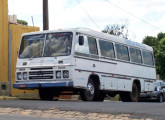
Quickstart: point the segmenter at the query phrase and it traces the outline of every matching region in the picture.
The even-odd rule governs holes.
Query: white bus
[[[115,96],[116,94],[120,94],[121,100],[124,101],[131,101],[135,102],[139,100],[139,97],[141,93],[151,92],[154,91],[156,76],[155,65],[153,55],[153,49],[149,46],[128,40],[123,38],[119,38],[108,34],[95,31],[89,29],[81,28],[75,29],[67,29],[52,31],[47,31],[28,33],[22,35],[22,38],[20,48],[18,55],[16,70],[16,82],[12,87],[19,89],[38,89],[41,100],[52,100],[54,96],[59,96],[61,92],[66,91],[72,91],[72,94],[80,94],[82,100],[87,101],[103,101],[106,95]]]

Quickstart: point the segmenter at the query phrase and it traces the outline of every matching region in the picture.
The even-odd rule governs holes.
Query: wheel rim
[[[94,87],[92,83],[88,83],[87,88],[88,93],[92,95],[94,94]]]

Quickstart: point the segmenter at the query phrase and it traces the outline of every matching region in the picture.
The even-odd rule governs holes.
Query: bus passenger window
[[[134,62],[138,63],[142,63],[141,51],[139,49],[131,48],[130,46],[130,53],[131,61]]]
[[[103,56],[113,58],[115,57],[114,52],[114,48],[113,43],[101,40],[99,40],[99,44],[102,57]]]
[[[91,37],[88,37],[88,41],[90,54],[98,55],[97,47],[96,43],[96,39]]]
[[[153,60],[153,56],[152,53],[144,51],[142,52],[143,54],[143,60],[144,64],[153,66],[154,64]]]
[[[129,61],[130,61],[128,51],[128,47],[123,45],[117,44],[115,44],[117,54],[117,58],[122,60]]]

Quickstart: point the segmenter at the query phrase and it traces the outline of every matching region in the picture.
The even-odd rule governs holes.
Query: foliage
[[[148,36],[144,38],[142,43],[146,44],[152,47],[153,47],[154,51],[155,62],[156,66],[157,74],[159,74],[161,79],[165,80],[165,33],[162,33],[162,32],[158,34],[157,37]]]
[[[27,21],[17,19],[17,23],[27,26],[28,26],[28,22],[25,22]]]
[[[127,19],[125,23],[120,25],[121,24],[115,24],[105,25],[107,26],[103,29],[105,30],[102,30],[102,32],[117,36],[122,37],[128,39],[128,24]]]
[[[157,37],[148,36],[147,37],[146,36],[144,40],[143,38],[143,43],[153,47],[155,46],[157,41],[156,38]]]

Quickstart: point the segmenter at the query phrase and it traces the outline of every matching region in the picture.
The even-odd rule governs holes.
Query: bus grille
[[[53,79],[54,73],[53,75],[54,71],[53,73],[53,68],[51,67],[47,67],[49,68],[31,68],[29,74],[29,80],[33,80],[38,79],[36,80],[41,79]]]

